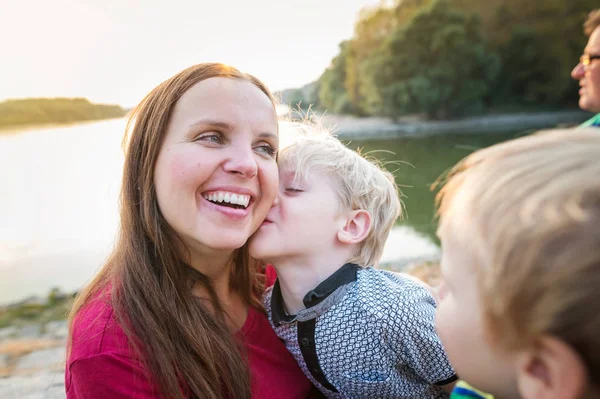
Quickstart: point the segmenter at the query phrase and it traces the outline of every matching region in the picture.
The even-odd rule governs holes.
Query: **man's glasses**
[[[593,55],[585,54],[580,57],[580,63],[585,67],[589,66],[592,61],[596,59],[600,59],[600,55]]]

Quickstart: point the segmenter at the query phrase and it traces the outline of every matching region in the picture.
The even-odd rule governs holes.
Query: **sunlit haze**
[[[30,97],[86,97],[93,101],[133,106],[151,89],[160,82],[184,68],[200,62],[217,61],[233,65],[262,79],[274,90],[301,86],[318,78],[338,51],[338,43],[351,37],[358,12],[363,7],[378,4],[379,0],[306,0],[302,1],[268,0],[205,1],[111,0],[0,0],[0,29],[2,60],[0,68],[0,99]]]

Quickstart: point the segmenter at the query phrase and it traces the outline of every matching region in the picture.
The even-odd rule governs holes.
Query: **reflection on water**
[[[58,286],[68,291],[77,289],[88,280],[102,264],[112,245],[118,223],[117,203],[121,177],[123,157],[121,141],[126,121],[121,119],[33,130],[0,136],[0,304],[18,300],[33,294],[46,295],[51,287]],[[393,231],[386,245],[382,263],[436,257],[439,252],[433,234],[435,227],[433,220],[433,194],[427,189],[437,176],[473,148],[485,146],[510,136],[471,135],[458,137],[411,139],[360,143],[367,150],[384,149],[396,152],[395,156],[385,153],[373,154],[391,160],[409,161],[414,167],[389,165],[396,170],[399,184],[413,186],[405,189],[408,218]]]
[[[14,135],[0,134],[0,256],[0,304],[34,294],[45,295],[52,286],[60,286],[68,290],[76,289],[92,275],[112,244],[117,225],[117,201],[120,184],[123,155],[120,144],[125,126],[123,119],[27,131]]]
[[[440,243],[435,234],[437,226],[434,216],[435,212],[434,200],[435,194],[431,189],[434,182],[461,159],[476,150],[506,140],[518,137],[527,132],[518,133],[472,134],[434,136],[418,138],[410,137],[391,140],[375,140],[352,142],[347,145],[352,148],[360,148],[362,152],[382,161],[388,170],[394,173],[395,178],[404,195],[403,200],[406,209],[403,220],[398,223],[403,226],[408,226],[420,233],[434,242]]]

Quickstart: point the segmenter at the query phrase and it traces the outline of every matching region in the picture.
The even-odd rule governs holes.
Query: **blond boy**
[[[438,299],[437,329],[452,363],[460,377],[474,386],[499,398],[552,399],[597,398],[600,379],[600,302],[596,296],[600,287],[600,136],[596,128],[545,132],[500,144],[476,152],[457,165],[439,195],[440,226],[438,232],[443,247],[442,268],[444,283]]]
[[[442,386],[452,383],[456,378],[435,331],[435,302],[427,290],[412,279],[393,273],[371,268],[381,256],[386,238],[402,209],[393,176],[345,146],[335,138],[323,133],[299,139],[280,153],[280,190],[274,205],[250,243],[251,255],[272,264],[277,269],[278,279],[273,288],[266,293],[265,304],[272,326],[307,376],[327,398],[441,398],[448,397]]]

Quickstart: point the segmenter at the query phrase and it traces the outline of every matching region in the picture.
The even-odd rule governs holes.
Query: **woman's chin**
[[[250,256],[256,259],[264,260],[272,251],[268,242],[266,242],[262,237],[252,236],[249,242],[249,252]]]

